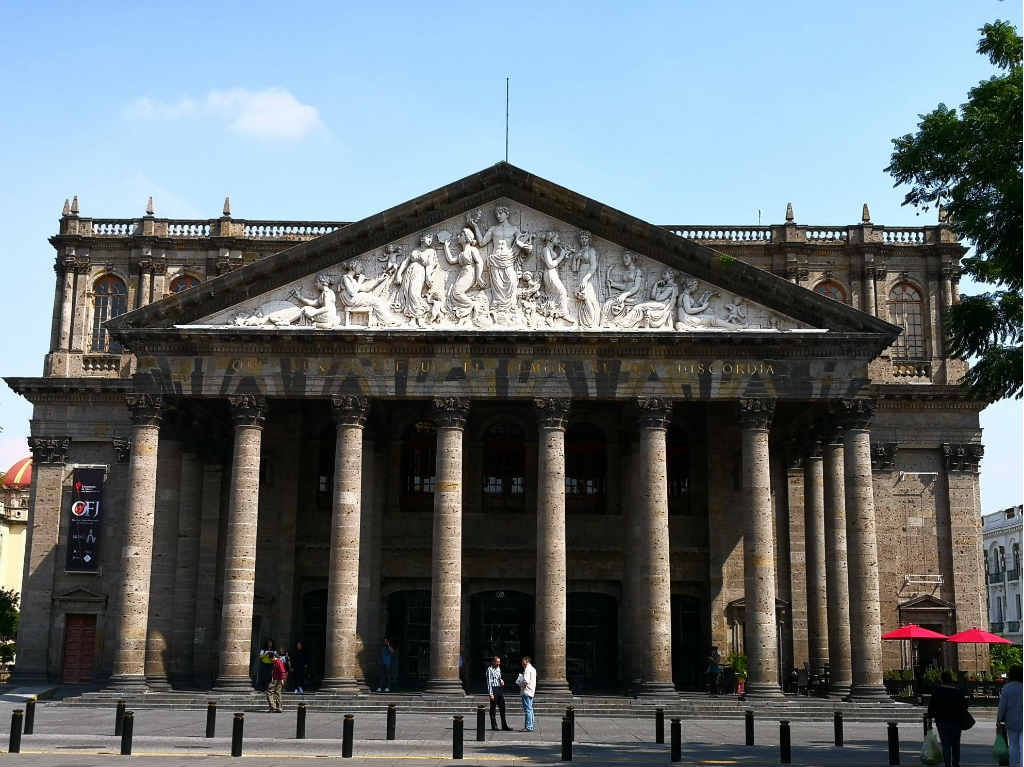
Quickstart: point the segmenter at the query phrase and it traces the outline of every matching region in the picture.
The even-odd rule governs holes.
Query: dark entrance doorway
[[[474,594],[471,600],[472,651],[466,669],[466,685],[469,693],[485,692],[485,668],[495,655],[501,658],[506,688],[515,691],[514,681],[521,669],[521,659],[523,655],[534,655],[534,597],[523,592],[498,590]],[[543,671],[539,669],[537,674],[542,675]]]
[[[323,673],[325,658],[327,589],[318,589],[304,594],[302,605],[302,633],[298,640],[302,641],[308,664],[308,686],[318,685]]]
[[[93,681],[95,658],[96,630],[96,615],[68,614],[66,618],[64,645],[62,681],[67,684],[79,684]]]
[[[703,690],[705,685],[704,673],[705,661],[711,647],[706,647],[708,634],[706,617],[700,598],[684,595],[673,595],[671,600],[672,654],[673,681],[677,688],[689,690]],[[718,648],[724,657],[729,654],[727,648]]]
[[[430,592],[426,590],[395,591],[388,598],[388,613],[387,636],[397,653],[399,687],[406,689],[418,689],[424,686],[428,678],[430,659]]]
[[[596,593],[569,593],[567,600],[567,629],[566,670],[568,681],[574,693],[610,692],[620,688],[617,666],[617,628],[618,624],[616,599],[608,595]]]

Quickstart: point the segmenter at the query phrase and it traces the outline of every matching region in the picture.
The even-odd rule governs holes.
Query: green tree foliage
[[[20,598],[19,593],[9,589],[0,589],[0,663],[7,664],[11,662],[14,657],[19,618],[19,611],[18,607]]]
[[[965,297],[948,312],[948,349],[955,355],[975,361],[965,380],[975,394],[991,401],[1022,394],[1022,39],[1011,23],[998,20],[982,27],[978,50],[1001,72],[973,88],[959,110],[940,104],[929,114],[921,115],[917,133],[893,139],[894,150],[887,170],[898,185],[911,185],[903,203],[927,210],[931,205],[944,205],[955,234],[974,245],[974,254],[962,260],[963,271],[978,282],[994,286],[994,291]]]
[[[990,646],[990,665],[993,676],[999,677],[1006,673],[1012,665],[1022,665],[1022,648],[1019,646],[997,644]]]

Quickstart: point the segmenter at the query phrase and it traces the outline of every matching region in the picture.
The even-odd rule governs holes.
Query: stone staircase
[[[673,698],[637,698],[622,696],[546,696],[540,691],[534,709],[539,716],[563,715],[566,706],[573,705],[577,716],[653,718],[657,707],[664,708],[666,717],[721,720],[742,719],[746,709],[753,709],[758,720],[832,721],[834,711],[841,711],[846,721],[878,721],[920,722],[925,709],[913,705],[888,701],[864,703],[852,703],[790,695],[775,701],[742,702],[735,696],[711,697],[705,694],[684,692]],[[286,707],[292,709],[300,702],[305,702],[310,713],[367,714],[383,715],[389,703],[397,706],[400,714],[459,714],[473,718],[477,706],[488,706],[488,697],[482,694],[454,698],[411,693],[345,695],[315,692],[300,696],[285,692]],[[266,709],[265,696],[257,692],[227,693],[183,690],[121,693],[115,690],[104,689],[65,697],[51,705],[66,706],[115,707],[119,700],[125,700],[129,710],[145,709],[205,710],[209,701],[216,701],[219,711],[261,711]],[[519,710],[516,696],[509,696],[508,705],[513,712]]]

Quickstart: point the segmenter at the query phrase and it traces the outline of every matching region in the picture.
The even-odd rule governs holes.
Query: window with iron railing
[[[121,345],[117,342],[112,340],[103,325],[107,320],[125,313],[127,309],[128,292],[125,283],[115,275],[105,275],[96,280],[93,287],[93,308],[92,341],[91,347],[93,351],[104,351],[112,353],[120,353]]]

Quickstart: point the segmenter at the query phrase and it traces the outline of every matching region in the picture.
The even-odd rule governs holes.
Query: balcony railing
[[[1020,631],[1020,621],[1006,621],[1006,633],[1016,633]]]
[[[1006,581],[1015,581],[1020,580],[1021,569],[1019,566],[1011,570],[1006,570]]]
[[[989,583],[1003,583],[1005,579],[1006,571],[998,571],[996,572],[990,572],[986,575]]]
[[[1004,626],[1004,622],[990,622],[990,629],[992,633],[998,634],[1003,632]]]

